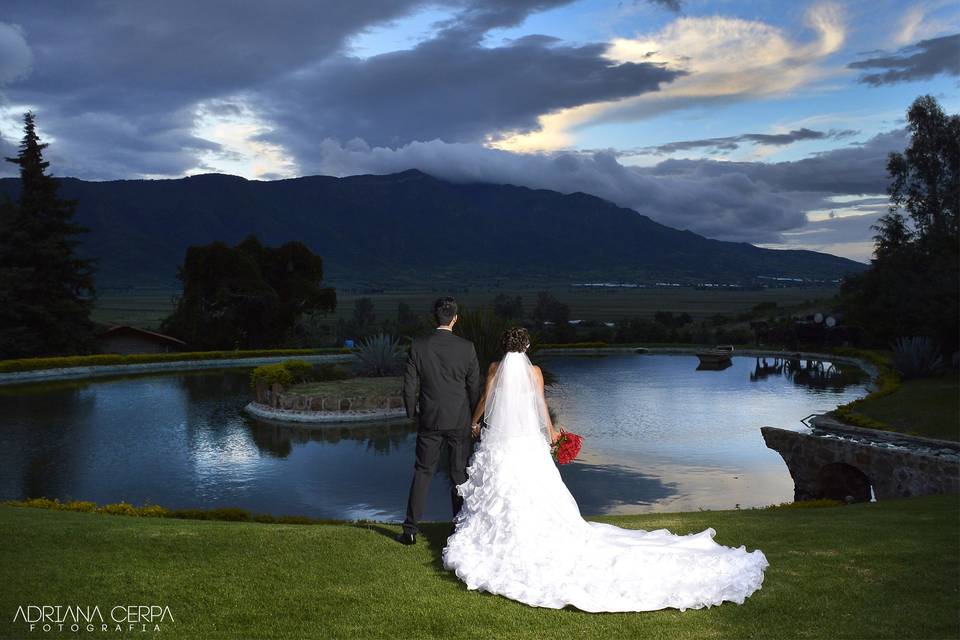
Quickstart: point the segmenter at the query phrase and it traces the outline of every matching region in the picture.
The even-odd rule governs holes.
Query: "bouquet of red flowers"
[[[560,435],[557,439],[551,446],[551,454],[558,464],[566,464],[572,462],[577,456],[581,448],[582,442],[582,436],[560,429]]]

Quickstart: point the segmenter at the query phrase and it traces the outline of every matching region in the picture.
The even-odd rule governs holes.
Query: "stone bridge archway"
[[[871,430],[859,430],[846,433],[805,433],[767,426],[760,429],[767,447],[778,452],[784,460],[794,481],[794,501],[827,498],[843,500],[849,495],[856,501],[869,500],[871,486],[876,500],[960,492],[960,445],[896,434],[885,434]]]

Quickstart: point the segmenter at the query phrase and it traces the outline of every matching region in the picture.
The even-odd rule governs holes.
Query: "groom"
[[[449,446],[449,471],[454,517],[459,512],[463,501],[455,487],[467,480],[466,470],[472,445],[470,418],[480,396],[481,386],[477,354],[473,343],[453,334],[452,330],[458,319],[458,307],[453,297],[442,297],[435,301],[433,311],[437,326],[431,335],[416,339],[411,346],[403,377],[403,393],[407,416],[418,420],[414,477],[411,485],[403,531],[395,540],[404,544],[415,544],[418,528],[417,524],[423,512],[430,483],[444,445]]]

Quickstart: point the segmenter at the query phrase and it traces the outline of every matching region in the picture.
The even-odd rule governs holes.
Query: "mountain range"
[[[92,230],[81,235],[80,254],[98,259],[97,286],[180,286],[174,276],[188,246],[220,240],[234,245],[252,232],[267,246],[299,239],[324,259],[325,280],[337,286],[400,287],[423,284],[532,282],[557,283],[592,281],[756,282],[758,276],[834,281],[868,266],[846,258],[812,251],[763,249],[747,243],[722,241],[661,225],[647,216],[581,192],[569,194],[504,184],[453,184],[413,169],[396,174],[343,177],[315,176],[258,182],[224,174],[205,174],[176,179],[91,182],[62,177],[60,196],[77,200],[76,221]],[[0,179],[0,194],[18,197],[19,178]]]

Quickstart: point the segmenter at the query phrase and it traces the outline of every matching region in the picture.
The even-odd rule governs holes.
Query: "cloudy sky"
[[[766,247],[815,249],[867,262],[872,252],[871,225],[885,212],[886,154],[906,147],[905,112],[917,95],[932,94],[949,114],[960,112],[960,5],[950,0],[748,1],[714,0],[400,0],[229,2],[222,0],[88,0],[68,3],[4,0],[0,13],[0,153],[15,154],[24,110],[34,110],[54,175],[97,180],[180,177],[197,173],[223,172],[264,180],[319,174],[387,173],[414,168],[454,181],[486,181],[595,194],[676,228]],[[14,166],[4,162],[0,175],[13,175]]]

